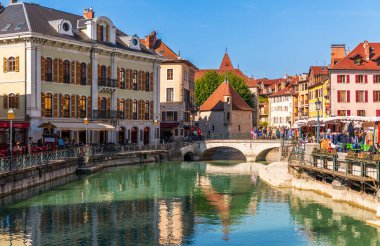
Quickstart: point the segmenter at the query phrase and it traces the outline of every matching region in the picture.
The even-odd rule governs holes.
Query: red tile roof
[[[314,75],[328,75],[328,67],[326,66],[311,66],[310,68],[310,72],[313,72]]]
[[[285,96],[291,96],[293,92],[291,86],[290,86],[288,87],[287,87],[279,91],[268,96],[269,97]]]
[[[369,43],[365,41],[361,43],[352,50],[349,54],[334,65],[331,69],[334,70],[348,69],[353,70],[380,70],[380,66],[378,65],[378,61],[380,53],[380,43]],[[355,59],[358,55],[359,56],[363,59],[360,65],[356,65],[355,63]],[[369,59],[367,60],[365,48],[366,43],[368,46],[369,52],[368,57]]]
[[[232,109],[235,110],[247,111],[251,111],[253,110],[242,98],[233,88],[228,82],[223,82],[201,106],[199,111],[217,111],[224,110],[224,96],[231,96]]]
[[[233,66],[231,60],[227,52],[225,53],[223,58],[219,69],[222,70],[230,70],[235,68]]]

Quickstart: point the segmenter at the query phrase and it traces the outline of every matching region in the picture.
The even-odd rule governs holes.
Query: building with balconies
[[[52,123],[58,136],[76,143],[86,141],[84,118],[88,118],[89,143],[127,142],[145,144],[157,142],[159,138],[159,127],[153,123],[159,119],[160,113],[159,96],[160,64],[162,60],[154,50],[150,50],[141,44],[138,36],[126,34],[115,26],[110,18],[103,16],[96,17],[93,9],[85,9],[83,15],[73,14],[35,4],[15,2],[0,10],[0,26],[3,27],[0,33],[0,53],[3,57],[2,62],[3,69],[0,73],[1,102],[0,111],[2,117],[6,116],[6,111],[11,108],[15,111],[16,119],[15,141],[31,137],[34,143],[43,137],[43,130],[38,127],[43,123]],[[7,129],[0,129],[0,142],[7,142]]]

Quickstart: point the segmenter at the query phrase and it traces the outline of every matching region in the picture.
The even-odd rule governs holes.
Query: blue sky
[[[344,43],[352,50],[360,41],[380,42],[380,0],[320,0],[316,1],[294,0],[135,0],[34,0],[33,2],[43,5],[74,13],[81,14],[84,8],[92,6],[97,16],[102,15],[110,17],[116,26],[129,34],[136,34],[142,37],[154,30],[159,33],[159,37],[175,51],[181,51],[181,56],[191,61],[200,68],[214,68],[219,67],[224,52],[227,47],[234,66],[239,66],[248,76],[273,78],[282,76],[286,73],[291,74],[297,74],[308,71],[309,65],[328,65],[330,60],[330,44],[335,43]]]

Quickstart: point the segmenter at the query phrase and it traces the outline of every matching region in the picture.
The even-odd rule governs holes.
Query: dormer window
[[[356,57],[354,61],[355,65],[361,65],[362,61],[363,61],[361,57],[357,57],[357,59]]]
[[[55,20],[49,21],[49,24],[60,34],[68,35],[70,36],[74,36],[73,31],[72,25],[70,21],[65,19],[58,19],[60,20]]]
[[[138,41],[135,37],[132,42],[134,46],[138,45]]]
[[[140,41],[139,37],[136,35],[132,35],[134,36],[124,36],[120,37],[121,41],[128,47],[132,49],[139,50],[141,50]]]
[[[68,32],[70,29],[70,27],[68,23],[63,23],[62,27],[64,31]]]

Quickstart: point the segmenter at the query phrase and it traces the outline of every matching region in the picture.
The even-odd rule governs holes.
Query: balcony
[[[93,110],[93,117],[95,120],[108,119],[117,119],[118,115],[118,111],[112,110]]]
[[[113,79],[103,78],[99,78],[98,81],[98,88],[99,92],[107,93],[111,93],[115,91],[117,91],[116,90],[118,86],[117,80]]]

